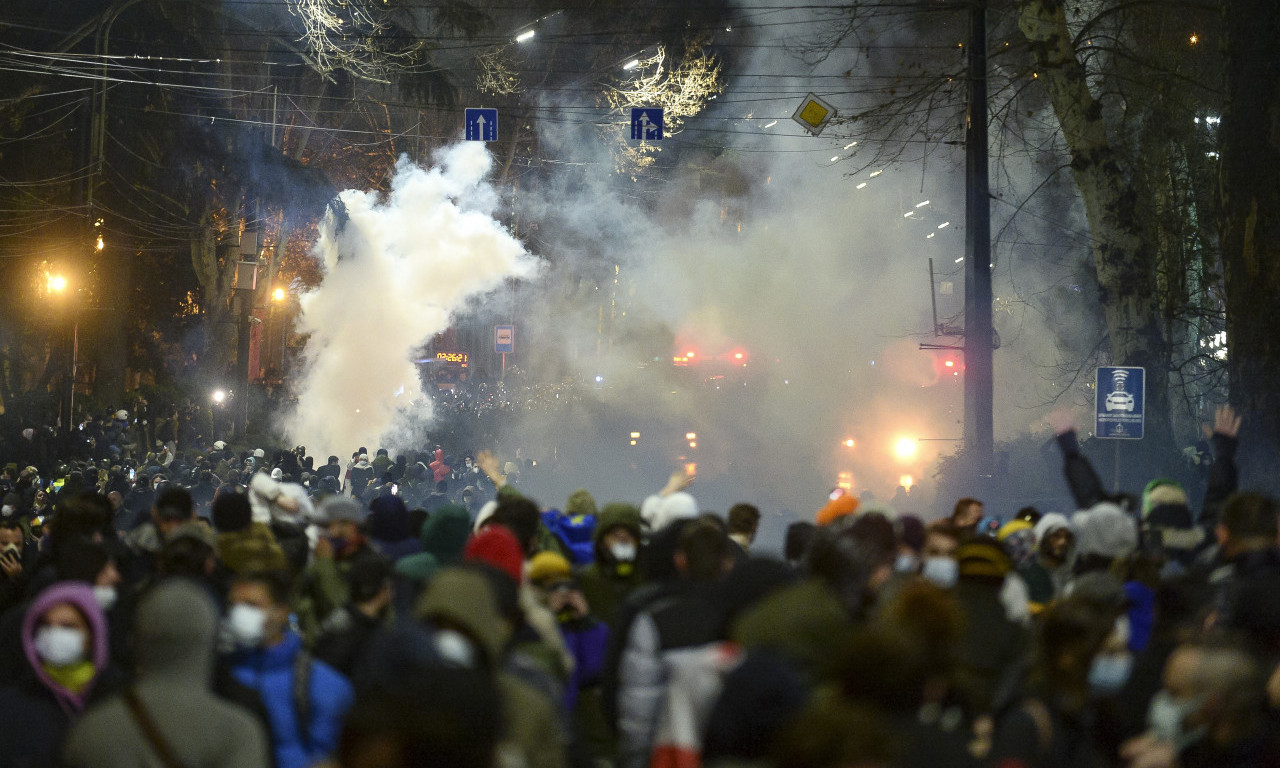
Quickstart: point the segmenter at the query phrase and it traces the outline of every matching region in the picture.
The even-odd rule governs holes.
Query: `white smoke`
[[[397,164],[388,195],[349,189],[339,195],[346,217],[331,211],[323,220],[313,254],[323,262],[324,282],[300,299],[299,332],[308,334],[296,408],[283,425],[292,440],[307,447],[313,455],[338,454],[385,440],[388,447],[407,445],[392,434],[403,421],[401,414],[411,409],[419,416],[429,415],[430,399],[421,397],[419,374],[411,358],[423,343],[449,326],[452,315],[470,300],[496,289],[508,278],[530,277],[538,262],[492,217],[500,198],[485,179],[493,163],[483,145],[467,143],[440,151],[432,168],[419,167],[403,156]]]

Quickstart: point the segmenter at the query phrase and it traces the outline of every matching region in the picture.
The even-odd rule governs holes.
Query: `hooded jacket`
[[[471,524],[467,511],[461,505],[443,505],[428,517],[419,530],[422,552],[405,557],[396,562],[395,569],[397,574],[418,583],[428,581],[439,569],[455,564],[461,560],[463,550],[471,531]]]
[[[354,693],[348,680],[326,663],[311,658],[308,686],[310,721],[300,725],[294,694],[295,680],[294,669],[296,656],[303,651],[301,638],[295,632],[287,631],[282,642],[272,647],[241,650],[231,656],[232,673],[239,682],[256,690],[267,710],[271,727],[272,742],[276,768],[305,768],[329,756],[336,747],[344,716],[353,703]],[[301,728],[307,729],[305,739]]]
[[[433,473],[433,479],[436,484],[448,479],[452,469],[444,462],[444,453],[442,449],[437,449],[434,453],[434,459],[429,466]]]
[[[247,529],[219,533],[217,537],[219,558],[230,571],[240,574],[264,570],[287,570],[288,562],[284,552],[268,525],[260,522],[251,522]]]
[[[638,562],[632,562],[629,568],[618,562],[603,544],[603,537],[615,528],[621,527],[629,531],[638,543],[641,539],[641,514],[635,507],[627,504],[615,503],[606,505],[599,515],[593,538],[595,561],[581,568],[577,574],[580,587],[587,601],[591,614],[616,630],[620,609],[628,594],[643,582],[643,577],[638,567]]]
[[[529,684],[504,670],[507,646],[512,636],[512,625],[501,615],[493,589],[483,572],[469,568],[447,568],[436,574],[418,602],[415,612],[419,618],[449,625],[460,630],[478,645],[486,660],[485,666],[493,672],[502,702],[503,732],[497,764],[506,764],[506,759],[522,762],[530,768],[564,768],[567,764],[564,730],[557,713],[558,705]]]
[[[224,768],[255,768],[269,763],[268,735],[249,712],[214,695],[211,689],[218,612],[208,594],[194,583],[176,579],[163,582],[144,598],[138,609],[136,636],[137,680],[133,688],[170,749],[182,764]],[[149,741],[143,734],[123,698],[117,695],[88,712],[70,731],[62,759],[67,766],[91,766],[109,768],[166,768]]]
[[[42,767],[57,764],[57,752],[68,729],[88,705],[109,696],[122,681],[119,673],[108,665],[109,646],[106,621],[93,596],[92,588],[84,582],[57,582],[40,593],[27,608],[20,633],[25,664],[17,676],[0,688],[0,721],[5,724],[0,730],[0,759],[13,768]],[[78,693],[68,690],[53,680],[45,670],[35,650],[34,637],[39,618],[50,608],[59,603],[73,604],[86,619],[91,637],[86,656],[96,670],[93,679]]]

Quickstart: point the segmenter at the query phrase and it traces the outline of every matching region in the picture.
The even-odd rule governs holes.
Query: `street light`
[[[286,296],[286,291],[282,288],[276,288],[273,292],[272,299],[278,302],[284,300]]]
[[[67,280],[63,275],[50,275],[47,279],[47,288],[52,293],[61,293],[65,291],[68,285]]]

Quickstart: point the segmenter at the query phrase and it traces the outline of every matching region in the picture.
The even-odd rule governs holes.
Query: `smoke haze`
[[[358,446],[387,443],[389,447],[410,447],[409,436],[395,434],[412,402],[417,416],[430,402],[421,400],[420,379],[412,359],[424,342],[449,326],[453,314],[473,298],[498,288],[504,279],[534,276],[536,262],[492,216],[499,198],[485,179],[493,161],[480,144],[462,144],[437,153],[435,167],[423,168],[401,158],[385,200],[378,193],[347,190],[339,195],[343,211],[329,210],[313,252],[323,262],[324,280],[320,286],[301,297],[298,331],[308,336],[296,411],[286,419],[285,430],[293,441],[307,446],[314,455],[343,454]]]

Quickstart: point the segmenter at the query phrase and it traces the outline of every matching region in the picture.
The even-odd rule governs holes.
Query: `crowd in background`
[[[691,477],[678,471],[650,497],[599,504],[585,488],[548,507],[521,491],[519,458],[359,450],[319,462],[301,448],[271,451],[195,439],[134,440],[128,412],[93,422],[91,442],[53,448],[32,432],[6,445],[0,496],[0,764],[16,766],[448,766],[454,768],[936,767],[1280,766],[1280,506],[1270,497],[1237,489],[1233,458],[1240,418],[1226,408],[1216,416],[1208,494],[1193,501],[1175,481],[1156,479],[1134,495],[1108,493],[1064,422],[1057,435],[1075,511],[988,509],[979,498],[959,499],[949,518],[928,520],[836,490],[809,520],[790,525],[783,552],[762,551],[754,540],[762,512],[746,500],[719,514],[699,508]]]

